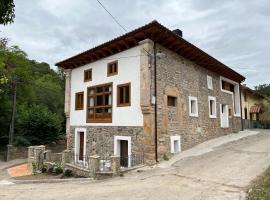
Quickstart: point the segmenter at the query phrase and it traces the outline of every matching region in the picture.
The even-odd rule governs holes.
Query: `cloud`
[[[161,0],[138,0],[134,1],[126,0],[100,0],[121,23],[126,29],[131,30],[150,22],[154,19],[156,19],[170,29],[180,28],[183,32],[184,38],[247,77],[247,84],[251,86],[270,82],[268,74],[269,70],[269,64],[270,40],[268,40],[270,33],[270,5],[267,0],[255,0],[251,1],[241,0],[236,1],[232,0],[225,1],[221,0],[211,1],[213,0],[173,0],[169,1]],[[49,63],[54,68],[54,63],[97,45],[120,35],[124,32],[100,6],[96,0],[78,0],[74,1],[68,0],[41,0],[43,1],[31,0],[25,1],[15,0],[16,17],[15,23],[4,27],[0,25],[1,35],[10,38],[12,44],[18,45],[27,52],[30,58]]]

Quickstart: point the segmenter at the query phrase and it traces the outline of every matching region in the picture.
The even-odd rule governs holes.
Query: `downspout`
[[[243,120],[242,113],[242,101],[241,86],[241,80],[239,83],[239,87],[240,101],[240,109],[241,123],[241,129],[243,132],[244,128]]]
[[[154,88],[155,104],[155,125],[154,129],[155,139],[155,158],[156,162],[160,162],[158,160],[158,143],[157,126],[157,71],[156,54],[156,42],[154,42]]]

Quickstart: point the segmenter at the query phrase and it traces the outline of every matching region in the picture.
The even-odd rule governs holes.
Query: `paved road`
[[[265,131],[261,130],[259,134],[254,134],[234,141],[227,138],[238,137],[234,135],[222,138],[222,143],[218,140],[211,143],[204,144],[196,156],[188,156],[184,157],[168,166],[164,165],[148,170],[141,172],[132,172],[122,177],[118,177],[113,179],[88,183],[63,183],[0,185],[0,199],[47,199],[63,199],[67,200],[72,199],[80,200],[91,199],[115,199],[119,200],[136,199],[153,199],[202,200],[207,199],[226,200],[224,199],[233,200],[244,199],[246,188],[250,182],[265,170],[270,164],[270,131]],[[226,140],[231,141],[226,144]],[[209,150],[211,144],[213,148]],[[193,152],[199,150],[195,148]],[[221,144],[220,147],[217,143]]]

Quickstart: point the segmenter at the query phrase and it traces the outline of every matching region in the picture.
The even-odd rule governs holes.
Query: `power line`
[[[98,0],[97,1],[103,8],[113,19],[126,33],[127,31],[127,29],[123,26],[122,26],[118,20],[107,10],[109,9],[105,9],[107,8]]]
[[[121,24],[116,18],[117,17],[114,17],[104,5],[98,0],[97,1],[102,7],[113,19],[125,32],[128,32],[126,28],[122,25]],[[152,54],[150,54],[147,50],[142,47],[143,50],[150,56],[152,56]]]

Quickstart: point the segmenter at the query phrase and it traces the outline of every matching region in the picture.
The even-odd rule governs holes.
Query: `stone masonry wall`
[[[240,131],[241,127],[241,118],[233,116],[229,117],[229,128],[220,128],[220,104],[228,104],[229,108],[232,109],[233,105],[232,95],[222,92],[220,88],[220,75],[214,73],[205,69],[167,49],[157,44],[157,52],[164,54],[161,58],[157,58],[157,90],[158,120],[158,153],[160,157],[170,152],[170,136],[175,135],[181,135],[181,145],[182,149],[186,149],[204,141],[227,134]],[[198,117],[193,117],[189,116],[189,96],[193,96],[198,98]],[[209,117],[209,113],[208,96],[212,96],[216,97],[216,109],[217,117],[213,119]],[[177,97],[177,107],[167,107],[167,95],[169,95]],[[213,82],[213,90],[207,89],[207,75],[212,76]]]
[[[131,136],[131,148],[132,154],[135,153],[140,153],[142,152],[144,147],[143,142],[143,127],[134,127],[128,126],[130,127],[124,126],[123,127],[117,126],[99,126],[101,127],[93,126],[83,126],[79,127],[75,126],[71,126],[71,135],[70,150],[74,149],[75,140],[74,135],[75,137],[75,128],[86,128],[86,154],[89,156],[94,155],[105,156],[109,156],[114,155],[114,136]]]

